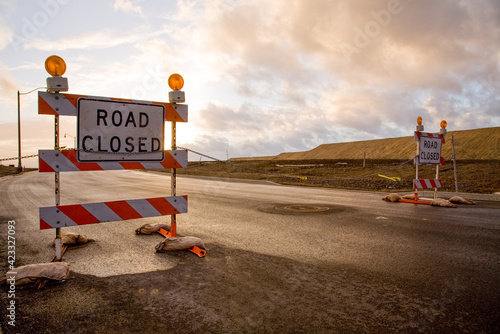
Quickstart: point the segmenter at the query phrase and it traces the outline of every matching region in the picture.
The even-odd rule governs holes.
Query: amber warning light
[[[169,87],[173,90],[169,93],[169,99],[170,103],[181,103],[185,102],[185,95],[183,91],[181,91],[184,85],[184,80],[182,76],[180,74],[174,73],[168,78],[168,83]]]
[[[66,64],[64,60],[60,57],[56,55],[52,55],[47,58],[45,62],[45,70],[52,76],[47,78],[47,91],[50,92],[55,93],[63,91],[63,92],[68,91],[68,82],[67,78],[61,76],[66,72]]]
[[[424,131],[424,126],[422,124],[422,118],[423,117],[419,116],[417,118],[417,124],[418,124],[416,128],[416,131],[420,132]]]
[[[182,76],[176,73],[173,73],[168,79],[168,84],[171,89],[175,91],[180,90],[182,89],[184,84],[184,80]]]
[[[55,55],[52,55],[47,58],[45,62],[45,68],[48,73],[52,76],[61,76],[65,73],[66,69],[66,64],[64,60],[60,57]]]
[[[446,120],[442,120],[440,123],[441,128],[440,130],[440,134],[444,136],[445,137],[447,133],[447,122]]]

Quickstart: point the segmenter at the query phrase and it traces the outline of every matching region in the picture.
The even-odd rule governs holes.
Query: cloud
[[[19,84],[16,81],[16,80],[9,71],[5,69],[4,64],[4,63],[0,61],[0,89],[2,92],[2,96],[10,96],[15,97],[16,93],[19,88]]]
[[[51,40],[39,38],[36,37],[28,40],[24,46],[25,49],[31,49],[31,48],[43,51],[54,51],[75,50],[88,49],[86,50],[99,49],[103,49],[115,47],[126,44],[133,44],[146,39],[152,39],[165,33],[162,30],[152,31],[151,32],[147,26],[138,26],[131,31],[123,32],[110,28],[97,31],[88,32],[78,35],[63,38],[56,40]]]
[[[464,128],[491,125],[482,114],[498,113],[497,84],[500,80],[500,8],[496,1],[483,0],[479,3],[445,1],[376,0],[325,2],[327,1],[254,1],[231,5],[218,1],[203,2],[204,6],[183,6],[184,18],[192,17],[191,35],[204,35],[198,46],[206,54],[221,60],[218,67],[219,75],[230,80],[236,92],[247,102],[263,96],[303,112],[320,113],[324,121],[353,130],[351,138],[404,135],[413,128],[414,119],[420,114],[437,127],[441,119],[448,118],[450,122]],[[242,125],[225,121],[228,129],[243,129],[245,133],[255,120],[248,120],[247,114],[240,115],[244,102],[226,114],[243,120]],[[335,136],[327,134],[335,126],[321,127],[318,136],[328,139]],[[479,114],[474,122],[468,121],[472,105]],[[347,57],[341,46],[351,45],[354,51]],[[266,124],[261,124],[261,131],[275,131]],[[261,114],[266,116],[265,108],[257,108]],[[489,88],[490,93],[476,87]],[[287,131],[300,133],[289,127]],[[498,116],[491,121],[499,123]],[[314,143],[312,139],[302,143]]]
[[[21,155],[24,156],[30,155],[38,153],[38,149],[49,149],[53,147],[53,121],[48,119],[41,119],[34,121],[23,121],[21,124]],[[13,158],[18,156],[17,143],[17,122],[15,123],[0,123],[0,158]],[[38,163],[37,159],[31,158],[22,161],[23,166],[32,167],[38,167]],[[2,162],[3,165],[12,164],[17,165],[17,160],[10,160]]]
[[[321,1],[299,2],[279,6],[275,11],[256,14],[243,6],[226,13],[213,27],[213,45],[240,54],[242,62],[247,68],[256,69],[263,68],[284,81],[289,81],[293,76],[289,74],[319,68],[342,80],[360,86],[393,84],[398,83],[414,88],[434,88],[459,91],[461,83],[457,74],[464,75],[483,73],[485,69],[477,66],[478,60],[490,63],[499,50],[495,38],[499,36],[499,9],[494,7],[491,2],[482,1],[486,8],[490,8],[491,12],[477,10],[477,4],[459,5],[454,1],[429,2],[387,1],[326,2]],[[294,60],[301,54],[312,56],[315,60],[313,66],[307,66]],[[358,53],[353,53],[347,63],[341,48],[344,43],[357,49]],[[382,24],[379,18],[384,12],[387,17]],[[400,3],[390,13],[391,3]],[[273,51],[276,44],[282,54]],[[216,42],[221,37],[222,42]]]
[[[232,156],[258,156],[278,154],[285,149],[295,151],[340,139],[335,132],[330,131],[335,125],[334,121],[330,116],[315,112],[314,109],[308,109],[301,112],[290,112],[290,110],[277,107],[270,109],[250,104],[244,104],[235,108],[222,104],[210,103],[207,107],[196,114],[196,118],[190,120],[190,125],[197,129],[195,138],[185,143],[188,147],[197,148],[204,152],[217,152],[219,159],[226,149],[232,152]]]
[[[141,17],[145,17],[145,16],[141,7],[133,4],[132,1],[124,0],[116,0],[114,4],[114,9],[117,10],[121,10],[126,13],[134,13],[140,15]]]
[[[0,3],[0,50],[3,50],[11,41],[13,36],[13,32],[9,27],[7,23],[8,19],[12,14],[14,10],[14,3],[6,0],[2,0]]]
[[[11,41],[12,39],[12,32],[6,25],[3,19],[1,17],[0,20],[0,50],[4,49]]]
[[[3,116],[14,116],[17,111],[17,92],[20,88],[20,84],[17,79],[13,76],[4,63],[0,60],[0,92],[1,90],[0,98],[0,102],[3,107],[4,105]]]
[[[45,35],[27,40],[26,49],[47,51],[66,50],[74,55],[68,67],[71,89],[89,94],[165,101],[166,79],[170,73],[178,72],[184,76],[187,102],[190,109],[189,134],[184,144],[225,157],[226,149],[233,156],[277,154],[285,150],[306,150],[325,143],[412,135],[417,115],[422,116],[428,131],[438,130],[441,119],[448,120],[450,130],[456,130],[500,125],[500,7],[497,0],[460,1],[402,0],[271,1],[255,0],[240,2],[221,0],[178,0],[176,10],[165,13],[147,13],[150,20],[144,25],[130,27],[128,31],[111,27],[68,37],[51,39]],[[143,16],[144,12],[136,1],[115,1],[115,10]],[[112,53],[121,46],[120,60]],[[103,50],[110,57],[101,57]],[[10,81],[1,82],[8,87]]]

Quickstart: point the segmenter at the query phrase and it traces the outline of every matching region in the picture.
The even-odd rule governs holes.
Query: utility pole
[[[20,92],[18,89],[17,93],[18,111],[18,168],[18,172],[21,172],[22,170],[21,155],[21,130],[20,111]]]

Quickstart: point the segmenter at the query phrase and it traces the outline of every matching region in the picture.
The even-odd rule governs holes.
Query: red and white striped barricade
[[[39,208],[40,220],[40,229],[48,229],[115,221],[120,221],[132,219],[153,217],[183,213],[187,213],[187,196],[172,196],[170,197],[164,197],[143,199],[125,200],[107,202],[69,205],[63,205]]]
[[[445,137],[441,134],[435,133],[430,133],[415,131],[414,135],[415,141],[419,142],[419,150],[418,155],[415,160],[416,164],[421,165],[444,165],[444,160],[441,154],[441,149],[442,145],[445,141]]]
[[[414,179],[413,183],[414,185],[414,189],[426,189],[441,188],[441,179]]]
[[[84,171],[107,170],[147,169],[180,168],[186,168],[188,163],[187,150],[182,150],[164,151],[164,159],[161,161],[123,161],[125,162],[117,161],[78,162],[77,157],[77,150],[39,150],[39,172],[61,172]]]
[[[83,98],[87,99],[102,100],[121,102],[130,102],[147,105],[160,105],[165,107],[165,121],[174,122],[188,122],[188,106],[185,104],[176,104],[161,102],[154,102],[117,98],[101,97],[71,94],[43,92],[39,91],[38,96],[39,114],[50,115],[73,116],[77,116],[78,99]]]

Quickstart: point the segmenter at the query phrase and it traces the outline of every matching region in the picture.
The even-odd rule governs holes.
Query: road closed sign
[[[157,104],[138,103],[121,101],[80,98],[78,102],[77,112],[78,148],[78,162],[116,161],[162,161],[164,157],[164,119],[165,107]]]
[[[441,165],[442,163],[441,153],[442,141],[442,137],[435,134],[426,134],[422,133],[419,137],[419,153],[418,162],[419,164],[436,165]]]

